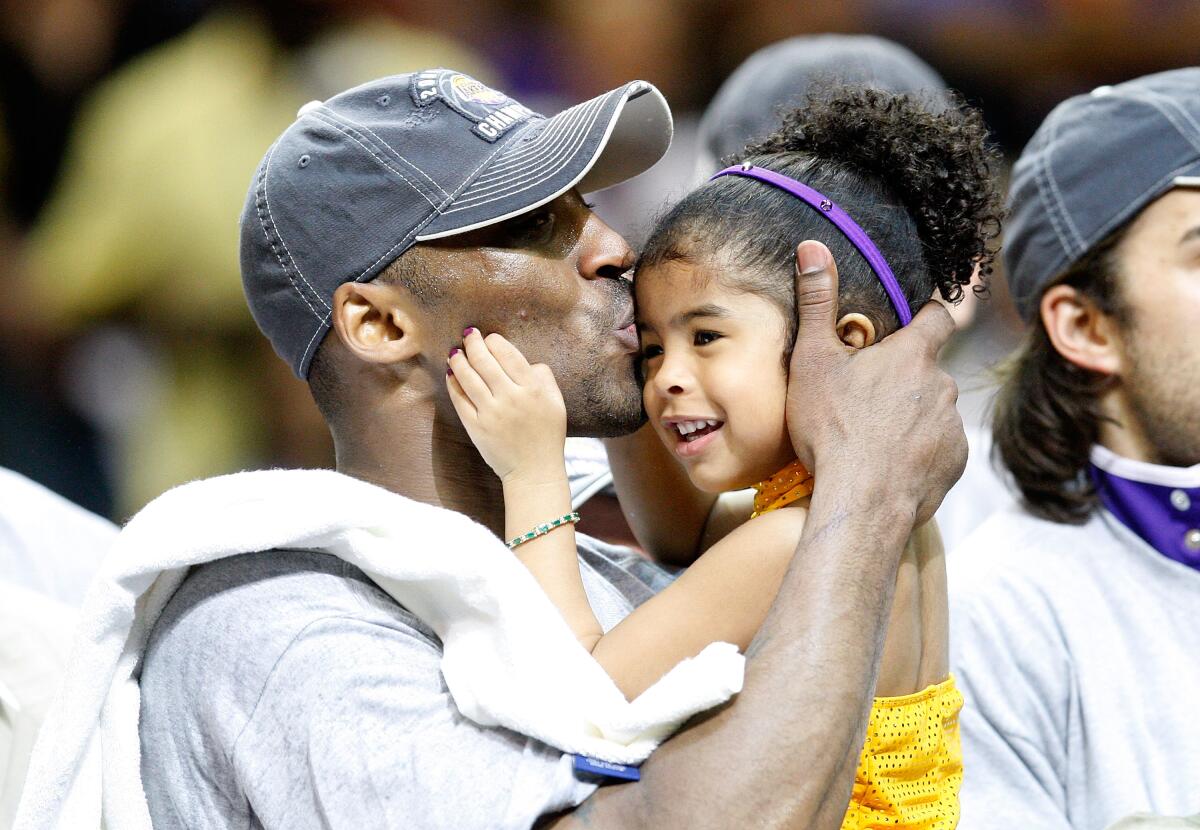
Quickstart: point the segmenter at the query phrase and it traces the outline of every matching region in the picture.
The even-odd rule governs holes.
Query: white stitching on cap
[[[1072,256],[1073,246],[1065,228],[1061,225],[1058,213],[1059,208],[1054,194],[1048,191],[1048,185],[1045,180],[1049,176],[1048,161],[1049,151],[1048,147],[1049,141],[1043,152],[1034,155],[1035,172],[1034,179],[1040,197],[1045,206],[1045,212],[1049,219],[1060,246],[1067,256]]]
[[[373,148],[361,140],[350,131],[336,121],[321,117],[319,113],[311,113],[320,120],[338,130],[365,149],[379,163],[398,177],[424,199],[434,208],[438,208],[438,203],[433,201],[423,190],[391,164]]]
[[[1086,243],[1066,208],[1066,203],[1050,168],[1049,163],[1049,153],[1043,158],[1047,175],[1047,180],[1056,197],[1062,213],[1062,218],[1066,226],[1070,230],[1078,244],[1078,248],[1081,253],[1086,247]],[[1050,142],[1054,143],[1057,138],[1057,126],[1052,124],[1050,131]]]
[[[318,337],[323,331],[329,331],[330,325],[331,313],[324,316],[320,321],[301,356],[297,369],[300,370],[306,363],[309,353]]]
[[[1034,180],[1042,200],[1046,205],[1046,214],[1049,218],[1056,237],[1062,249],[1069,257],[1072,253],[1072,248],[1070,240],[1059,222],[1057,215],[1057,208],[1053,194],[1047,192],[1044,182],[1046,165],[1044,159],[1036,161],[1038,169],[1034,176]]]
[[[450,195],[447,191],[420,168],[401,154],[368,127],[338,113],[337,117],[346,122],[353,125],[375,140],[381,146],[414,171],[422,176],[446,198]]]
[[[278,226],[271,213],[266,190],[266,181],[270,163],[278,146],[278,141],[269,150],[263,166],[263,171],[260,177],[260,189],[262,196],[262,201],[267,211],[267,215],[265,219],[256,198],[256,210],[267,242],[287,278],[300,297],[317,318],[321,319],[321,314],[305,296],[302,290],[291,275],[290,270],[282,259],[267,227],[266,219],[270,219],[270,224],[276,231],[275,236],[282,245],[290,260],[295,266],[295,261],[278,231]],[[314,294],[321,305],[328,309],[330,308],[315,291],[296,266],[295,271]]]
[[[522,147],[520,153],[512,152],[511,144],[498,158],[496,166],[490,168],[473,183],[468,191],[460,196],[470,196],[490,183],[504,178],[507,171],[511,169],[520,169],[524,161],[531,157],[535,158],[544,154],[548,146],[554,146],[571,127],[576,120],[574,115],[546,128],[536,137]]]
[[[524,145],[519,153],[514,152],[502,153],[495,166],[486,171],[479,179],[472,184],[472,191],[485,186],[489,183],[505,178],[509,170],[519,170],[528,159],[544,155],[547,147],[555,146],[578,119],[574,114],[560,122],[557,122],[543,130],[540,135]]]
[[[494,200],[481,198],[498,192],[515,189],[517,185],[532,180],[543,181],[558,171],[574,157],[574,153],[586,138],[596,120],[595,113],[589,122],[584,122],[581,117],[568,127],[569,132],[542,149],[541,157],[534,161],[534,166],[520,171],[524,176],[513,178],[492,179],[493,185],[479,187],[478,183],[460,197],[450,212],[471,207],[481,202]]]
[[[518,151],[502,156],[495,167],[489,170],[474,186],[479,186],[503,177],[510,170],[520,168],[525,160],[532,156],[545,155],[548,148],[556,147],[581,119],[588,117],[588,111],[581,108],[573,108],[569,115],[553,125]]]
[[[564,136],[553,145],[546,147],[540,157],[533,159],[531,166],[518,170],[516,176],[497,178],[493,176],[487,185],[476,184],[456,201],[455,209],[475,203],[482,197],[511,188],[532,178],[544,178],[543,173],[548,170],[554,172],[570,161],[574,153],[586,138],[591,126],[595,122],[594,118],[591,123],[574,125],[570,134]]]
[[[554,144],[587,110],[587,105],[578,105],[559,114],[547,122],[548,126],[543,129],[541,133],[528,142],[512,141],[499,159],[496,165],[481,181],[486,181],[507,170],[519,167],[524,160],[540,153],[545,146]]]
[[[503,187],[486,189],[472,196],[468,207],[473,208],[499,200],[527,190],[547,180],[564,168],[574,156],[574,150],[578,148],[578,144],[573,148],[568,147],[565,156],[562,161],[558,162],[556,167],[547,170],[545,166],[539,172],[541,177],[535,178],[529,176],[509,181]],[[583,128],[584,137],[595,122],[594,116],[592,122]],[[490,193],[498,194],[487,199],[478,199],[477,196],[484,195]],[[457,205],[445,213],[451,213],[464,208]],[[523,187],[514,186],[525,183]]]
[[[408,235],[382,254],[355,277],[355,281],[359,281],[377,265],[397,249],[401,247],[411,238],[415,238],[421,229],[436,217],[444,215],[443,211],[435,210]],[[487,156],[464,180],[464,186],[499,153],[502,147],[498,147],[495,151]],[[448,204],[454,198],[450,196],[442,205]]]
[[[570,148],[578,146],[586,137],[591,125],[595,123],[595,118],[585,126],[581,116],[565,126],[561,135],[556,137],[554,141],[539,146],[537,155],[531,154],[525,158],[521,164],[508,164],[503,171],[489,169],[463,198],[469,201],[480,195],[485,195],[502,188],[538,170],[554,164],[565,148],[570,153]]]
[[[1179,106],[1177,102],[1168,97],[1150,90],[1144,91],[1131,91],[1128,96],[1143,102],[1152,107],[1166,118],[1195,150],[1200,151],[1200,141],[1196,140],[1200,132],[1200,126],[1185,109]],[[1192,127],[1190,131],[1184,128],[1176,118],[1180,117]]]

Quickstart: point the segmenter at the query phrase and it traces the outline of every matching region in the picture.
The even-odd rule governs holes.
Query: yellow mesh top
[[[958,824],[962,764],[958,716],[963,699],[951,677],[941,683],[909,696],[876,698],[873,703],[866,739],[857,770],[850,804],[842,824],[842,830],[865,830],[877,828],[910,828],[914,830],[953,830]]]

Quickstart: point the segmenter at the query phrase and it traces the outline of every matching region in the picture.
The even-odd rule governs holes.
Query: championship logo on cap
[[[440,100],[449,107],[474,123],[473,133],[487,141],[494,142],[515,125],[535,115],[532,111],[499,92],[464,74],[442,69],[425,71],[414,75],[411,82],[412,97],[418,106],[426,106]]]
[[[507,96],[500,92],[490,88],[478,81],[465,75],[455,73],[450,80],[450,85],[459,100],[463,100],[485,104],[496,105],[503,104],[509,100]]]

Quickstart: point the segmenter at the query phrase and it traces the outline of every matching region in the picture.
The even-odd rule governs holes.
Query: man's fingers
[[[838,276],[836,266],[828,249],[822,243],[807,239],[796,248],[795,288],[798,323],[797,336],[797,353],[812,354],[815,349],[826,348],[839,343],[836,333],[836,319],[838,303]]]
[[[930,301],[925,304],[902,333],[912,332],[924,340],[930,354],[935,358],[956,330],[952,316],[940,302]]]

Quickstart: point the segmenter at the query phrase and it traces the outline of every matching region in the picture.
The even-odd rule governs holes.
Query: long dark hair
[[[1021,346],[998,370],[1002,379],[993,415],[993,453],[1010,472],[1028,510],[1038,516],[1059,523],[1083,524],[1098,504],[1097,493],[1085,471],[1091,447],[1097,442],[1104,417],[1099,406],[1099,396],[1113,384],[1114,378],[1075,366],[1056,350],[1039,318]],[[1127,230],[1127,224],[1102,240],[1054,282],[1074,287],[1104,313],[1124,322],[1125,312],[1118,293],[1116,251]]]

